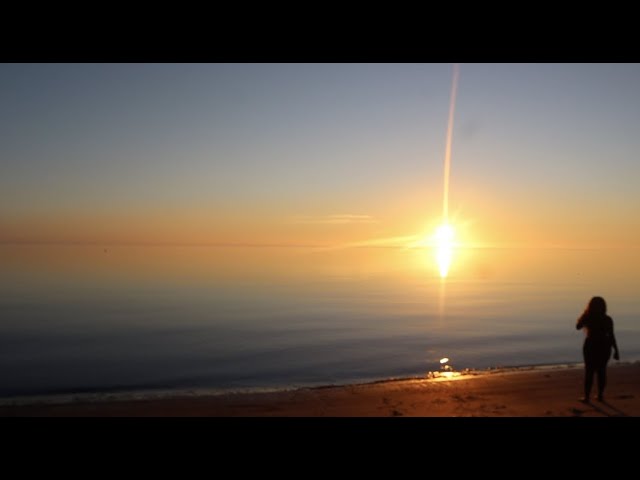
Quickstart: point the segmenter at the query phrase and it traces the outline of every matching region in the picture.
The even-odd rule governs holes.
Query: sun
[[[433,244],[435,248],[435,254],[441,278],[445,278],[448,274],[453,256],[453,252],[455,236],[455,230],[453,226],[447,223],[438,226],[433,236]]]
[[[412,248],[420,248],[432,252],[439,272],[439,276],[443,279],[448,276],[452,263],[457,254],[457,249],[463,245],[460,241],[460,237],[463,236],[459,230],[459,226],[447,220],[443,220],[439,225],[435,226],[427,227],[427,233],[420,237],[414,242],[407,245]],[[465,230],[464,222],[462,225],[462,234]]]
[[[435,246],[439,248],[452,248],[455,237],[455,231],[453,227],[449,224],[443,224],[438,226],[434,235]]]

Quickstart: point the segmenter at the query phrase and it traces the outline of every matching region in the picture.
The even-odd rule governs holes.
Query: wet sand
[[[604,403],[594,400],[588,405],[577,400],[582,394],[583,368],[550,367],[494,372],[476,372],[449,378],[394,380],[366,384],[313,388],[264,393],[238,393],[219,395],[191,395],[135,400],[81,401],[59,404],[40,404],[5,406],[0,407],[0,416],[158,416],[212,416],[235,417],[278,416],[305,417],[399,417],[403,416],[432,417],[583,417],[640,416],[640,363],[611,365]]]

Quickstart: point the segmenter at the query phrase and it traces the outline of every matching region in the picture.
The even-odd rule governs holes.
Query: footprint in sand
[[[403,414],[403,413],[395,409],[394,409],[391,414],[393,416],[402,416]]]

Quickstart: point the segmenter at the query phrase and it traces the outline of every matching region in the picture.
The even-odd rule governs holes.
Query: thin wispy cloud
[[[319,248],[322,250],[336,250],[352,248],[372,247],[387,248],[409,248],[419,239],[419,235],[408,235],[404,236],[399,236],[387,237],[373,238],[360,241],[351,242]]]
[[[407,247],[416,242],[421,237],[418,235],[407,235],[405,236],[397,236],[381,238],[376,238],[349,243],[342,246],[346,247]]]
[[[301,215],[297,215],[291,218],[294,223],[305,224],[327,224],[334,225],[357,224],[367,224],[378,223],[378,220],[369,215],[355,214],[333,214],[329,215],[317,216]]]

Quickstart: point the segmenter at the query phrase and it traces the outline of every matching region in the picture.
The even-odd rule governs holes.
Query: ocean
[[[422,377],[441,368],[440,359],[446,357],[454,370],[579,363],[584,333],[575,329],[575,322],[592,296],[599,295],[607,299],[623,361],[640,360],[640,296],[640,253],[639,249],[499,248],[456,249],[448,277],[441,278],[430,248],[340,248],[227,246],[4,245],[0,247],[0,397],[65,393],[202,389],[230,390],[301,387],[371,381],[390,378]]]

